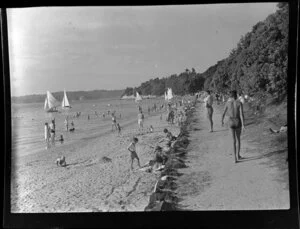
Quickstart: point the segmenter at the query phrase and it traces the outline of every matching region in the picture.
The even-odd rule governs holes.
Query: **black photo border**
[[[62,1],[45,1],[37,3],[29,2],[17,3],[13,1],[3,3],[0,16],[1,28],[0,32],[1,42],[1,58],[3,83],[1,84],[2,90],[3,123],[2,128],[4,139],[2,136],[4,152],[2,153],[4,174],[3,179],[4,188],[3,203],[3,222],[2,226],[5,228],[273,228],[295,229],[299,227],[299,218],[298,175],[297,147],[296,136],[297,128],[294,114],[298,112],[295,105],[295,97],[297,89],[296,78],[298,74],[298,67],[297,62],[298,58],[299,36],[299,1],[295,0],[283,1],[289,3],[289,50],[288,73],[288,148],[289,166],[290,210],[228,211],[185,211],[163,212],[132,212],[110,213],[44,213],[32,214],[10,213],[10,192],[11,164],[11,106],[9,62],[6,8],[25,7],[52,6],[102,6],[167,5],[237,3],[262,2],[276,2],[274,1],[200,1],[195,2],[189,1],[174,1],[170,0],[154,1],[156,0],[139,2],[127,1],[111,2],[107,1],[99,5],[86,0],[69,4]]]

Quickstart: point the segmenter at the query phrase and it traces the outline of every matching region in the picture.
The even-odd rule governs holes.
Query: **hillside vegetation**
[[[227,93],[230,90],[234,89],[250,95],[256,95],[256,97],[262,99],[268,97],[279,99],[285,98],[286,92],[287,75],[288,57],[288,20],[289,16],[287,3],[279,3],[277,11],[273,14],[269,15],[263,22],[259,22],[253,26],[252,31],[242,36],[235,49],[233,49],[228,57],[218,62],[203,73],[197,73],[193,68],[191,71],[187,69],[182,73],[159,79],[159,78],[152,79],[143,83],[138,88],[126,88],[123,94],[131,95],[135,90],[144,95],[163,95],[167,87],[171,87],[174,93],[180,95],[191,93],[195,93],[196,91],[209,89],[215,92]]]

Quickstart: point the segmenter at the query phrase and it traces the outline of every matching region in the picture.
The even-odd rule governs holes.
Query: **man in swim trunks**
[[[142,130],[143,130],[144,115],[142,111],[140,111],[138,115],[138,119],[139,131]]]
[[[213,98],[210,91],[208,89],[207,92],[208,96],[206,97],[204,101],[205,101],[205,106],[207,110],[207,116],[210,123],[210,128],[211,128],[210,132],[213,132],[213,118],[212,120],[213,112],[213,108],[212,106],[213,102]]]
[[[116,131],[118,129],[117,126],[116,118],[114,114],[114,113],[111,114],[112,120],[112,132],[114,127],[115,127]]]
[[[137,159],[139,168],[141,167],[140,165],[140,161],[138,156],[136,152],[136,145],[138,142],[138,138],[134,137],[132,142],[130,144],[127,149],[131,152],[131,170],[133,170],[133,163],[134,159]]]
[[[240,139],[242,128],[244,131],[244,118],[243,105],[237,97],[237,91],[233,90],[230,97],[225,106],[225,108],[222,117],[222,127],[224,124],[224,118],[227,111],[228,111],[228,116],[229,116],[228,120],[228,124],[230,131],[232,134],[233,142],[233,146],[235,159],[235,163],[237,163],[242,158],[240,155],[240,145],[241,147]],[[237,145],[236,147],[236,143],[237,141]]]

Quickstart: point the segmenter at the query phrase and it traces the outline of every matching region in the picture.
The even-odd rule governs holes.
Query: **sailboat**
[[[142,98],[137,91],[136,94],[135,102],[138,102],[142,100]]]
[[[47,93],[47,94],[44,105],[44,110],[47,112],[56,112],[59,111],[55,108],[58,106],[58,102],[54,97],[48,90]]]
[[[65,89],[64,92],[64,96],[62,102],[62,107],[63,109],[67,109],[71,108],[71,107],[68,100],[67,95]]]

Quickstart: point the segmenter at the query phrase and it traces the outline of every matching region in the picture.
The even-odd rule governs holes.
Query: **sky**
[[[187,68],[195,68],[196,72],[202,73],[208,68],[229,55],[230,51],[235,48],[241,37],[251,30],[254,25],[276,11],[276,3],[244,3],[240,4],[219,4],[167,6],[87,7],[43,7],[8,9],[7,14],[8,26],[11,96],[19,96],[33,94],[45,94],[47,90],[52,92],[61,91],[65,88],[68,91],[108,89],[124,89],[128,87],[135,87],[152,78],[160,78],[183,72]]]

